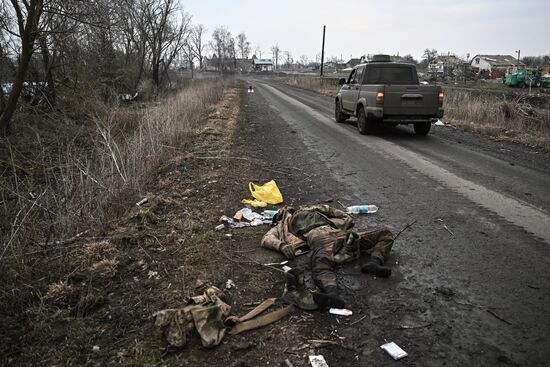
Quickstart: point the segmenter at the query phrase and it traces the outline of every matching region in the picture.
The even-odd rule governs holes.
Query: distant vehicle
[[[432,124],[444,115],[443,104],[444,95],[441,87],[420,84],[415,66],[411,64],[392,62],[388,55],[375,55],[370,62],[355,66],[347,79],[340,79],[339,83],[342,87],[335,99],[335,118],[337,122],[342,123],[352,116],[358,117],[357,127],[361,134],[372,134],[377,126],[384,124],[394,126],[401,124],[414,124],[414,130],[417,135],[428,135]]]
[[[506,75],[503,79],[503,83],[508,86],[513,87],[525,88],[530,86],[533,87],[541,87],[540,73],[537,69],[532,69],[520,68],[522,69],[517,69],[515,73],[511,73]]]

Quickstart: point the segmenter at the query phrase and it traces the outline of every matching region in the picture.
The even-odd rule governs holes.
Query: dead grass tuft
[[[81,261],[88,264],[105,259],[116,257],[118,251],[111,242],[107,240],[102,241],[89,243],[83,247],[81,256],[80,257]]]
[[[56,299],[63,298],[67,296],[72,293],[74,289],[73,288],[67,281],[58,281],[60,282],[53,283],[49,285],[46,293],[45,296],[46,299]]]
[[[113,278],[116,274],[117,268],[119,264],[118,259],[105,259],[92,264],[89,268],[90,273],[95,277],[99,277],[101,278],[108,279]]]

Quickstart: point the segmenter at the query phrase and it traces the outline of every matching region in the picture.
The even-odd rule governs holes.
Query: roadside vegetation
[[[4,321],[0,336],[0,365],[16,363],[26,347],[36,342],[43,347],[37,358],[60,348],[59,343],[48,340],[49,326],[41,325],[59,310],[67,311],[64,317],[85,317],[90,310],[103,304],[104,294],[94,298],[91,279],[110,282],[130,256],[104,234],[124,217],[132,223],[139,219],[127,219],[128,208],[137,208],[140,223],[152,223],[157,215],[134,205],[149,192],[151,182],[156,182],[160,170],[178,154],[184,156],[211,117],[214,108],[235,85],[230,58],[240,46],[249,47],[244,33],[235,39],[225,27],[213,31],[212,47],[222,51],[217,61],[219,72],[204,72],[202,63],[207,43],[204,26],[191,24],[191,15],[185,12],[176,0],[126,0],[114,3],[102,0],[93,2],[67,1],[14,0],[0,2],[0,153],[0,306],[0,318]],[[33,326],[40,331],[42,339],[21,339]],[[86,361],[75,362],[63,358],[64,364],[84,365]],[[58,342],[69,337],[60,330]],[[44,364],[33,358],[29,364]],[[82,282],[82,270],[87,272]]]

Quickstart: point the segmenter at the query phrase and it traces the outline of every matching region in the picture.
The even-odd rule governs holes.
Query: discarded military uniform
[[[201,295],[193,297],[189,300],[187,305],[181,308],[167,309],[154,313],[155,325],[161,329],[166,340],[171,346],[180,348],[186,346],[188,333],[195,329],[200,336],[203,346],[209,348],[219,345],[226,333],[237,334],[262,327],[278,321],[293,312],[293,305],[288,306],[266,313],[268,309],[276,303],[276,298],[271,298],[266,300],[242,317],[229,316],[231,307],[222,300],[223,294],[221,290],[215,287],[210,287]]]
[[[381,276],[389,276],[390,269],[381,266],[389,255],[393,242],[393,235],[388,229],[377,229],[365,232],[356,233],[352,231],[353,225],[353,218],[348,214],[340,210],[332,208],[326,205],[314,205],[300,208],[296,210],[290,207],[284,208],[279,212],[277,225],[264,235],[261,246],[283,252],[287,258],[292,258],[295,250],[303,246],[308,246],[311,251],[311,267],[313,279],[322,292],[336,294],[337,290],[336,275],[334,271],[334,265],[349,262],[358,258],[361,250],[368,250],[372,256],[361,270]],[[294,250],[290,253],[288,249]]]
[[[224,323],[230,312],[230,307],[220,298],[222,291],[215,287],[209,287],[203,295],[198,296],[191,298],[188,305],[177,309],[167,309],[154,313],[155,325],[161,328],[168,343],[175,347],[181,347],[185,346],[187,339],[187,333],[194,329],[199,333],[203,347],[213,347],[218,345],[224,337],[226,330]]]

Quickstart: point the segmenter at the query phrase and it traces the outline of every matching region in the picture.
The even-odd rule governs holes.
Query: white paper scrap
[[[329,311],[330,314],[338,315],[343,316],[349,316],[353,315],[353,312],[350,310],[346,309],[330,308]]]
[[[287,272],[292,269],[292,268],[286,265],[285,264],[282,268],[283,271]]]
[[[394,360],[398,360],[407,356],[409,355],[395,343],[394,342],[390,342],[382,345],[380,347],[388,353]]]
[[[329,367],[326,361],[322,355],[310,355],[309,358],[310,363],[312,367]]]

